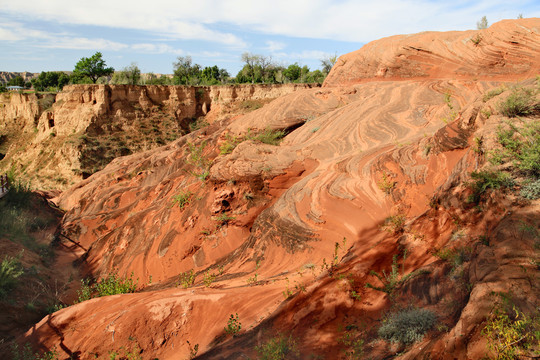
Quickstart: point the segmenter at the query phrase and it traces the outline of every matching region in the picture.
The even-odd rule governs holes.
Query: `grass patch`
[[[504,172],[500,171],[482,170],[484,171],[472,172],[471,175],[472,181],[467,184],[470,189],[471,189],[472,193],[467,200],[470,203],[476,203],[480,202],[484,193],[489,189],[499,189],[502,187],[512,187],[514,184],[514,182],[510,175]]]
[[[182,191],[178,194],[173,197],[173,204],[178,204],[181,210],[182,209],[191,202],[191,199],[193,194],[192,192],[188,190],[189,191]]]
[[[278,145],[286,134],[286,132],[281,130],[275,130],[267,129],[262,132],[251,138],[252,140],[259,141],[259,142],[271,145]]]
[[[5,297],[12,288],[16,286],[18,279],[24,272],[20,259],[22,252],[16,257],[5,256],[0,266],[0,298]]]
[[[484,103],[495,97],[499,95],[505,91],[505,87],[501,87],[503,86],[500,87],[489,91],[485,94],[484,95],[482,99]]]
[[[293,359],[298,358],[300,354],[298,349],[298,345],[291,335],[287,336],[282,334],[280,334],[270,339],[265,343],[261,345],[256,347],[256,349],[259,354],[259,359],[264,360],[278,360]]]

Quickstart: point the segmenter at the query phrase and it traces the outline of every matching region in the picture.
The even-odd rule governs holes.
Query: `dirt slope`
[[[165,147],[116,159],[105,168],[63,193],[56,201],[66,211],[62,227],[63,234],[81,243],[82,267],[96,278],[116,271],[121,275],[138,277],[140,292],[90,300],[53,313],[27,332],[26,339],[46,349],[56,346],[63,357],[106,358],[111,351],[132,350],[146,359],[189,358],[196,343],[199,358],[228,359],[258,356],[255,348],[277,334],[290,335],[298,345],[301,358],[347,358],[364,355],[380,360],[400,353],[401,358],[481,358],[487,354],[486,340],[481,332],[495,302],[493,293],[510,292],[522,311],[533,316],[538,299],[538,200],[524,201],[514,194],[493,192],[479,210],[467,202],[469,172],[482,167],[495,141],[495,128],[505,120],[497,104],[510,94],[511,81],[539,72],[539,19],[528,19],[500,22],[480,33],[485,54],[465,40],[478,32],[431,33],[383,39],[341,58],[322,89],[309,89],[288,94],[251,113],[223,121],[184,136]],[[385,313],[412,305],[434,311],[439,323],[416,345],[390,345],[376,336]],[[390,270],[395,255],[401,279],[390,294],[372,289],[383,286],[371,271],[381,274]],[[455,45],[443,48],[447,56],[429,54],[419,59],[418,51],[395,52],[410,40],[409,47],[430,49],[431,43]],[[269,129],[287,130],[288,135],[278,146],[261,143],[255,135]],[[401,59],[382,81],[370,59]],[[476,61],[493,53],[515,54],[507,49],[519,49],[520,56],[506,56],[503,68]],[[224,332],[231,315],[237,314],[243,328],[236,338]],[[181,274],[193,270],[196,276],[193,286],[183,289]],[[439,253],[446,248],[462,255],[458,265]],[[508,87],[490,100],[482,101],[483,94],[504,84]],[[536,92],[537,82],[530,80],[520,85]],[[236,143],[231,153],[219,150]],[[525,224],[530,231],[521,231],[519,224]],[[398,46],[381,46],[394,40]]]

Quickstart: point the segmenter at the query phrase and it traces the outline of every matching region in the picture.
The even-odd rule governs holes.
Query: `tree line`
[[[244,64],[242,69],[233,77],[227,70],[216,65],[204,67],[193,62],[191,56],[179,56],[173,64],[173,75],[142,74],[138,66],[134,63],[118,71],[111,67],[108,67],[100,52],[97,52],[89,58],[84,57],[79,60],[71,74],[57,71],[43,72],[36,78],[26,82],[19,76],[9,81],[7,85],[16,85],[40,91],[60,91],[66,84],[93,84],[97,83],[106,84],[157,85],[205,85],[260,83],[278,84],[289,83],[322,83],[337,59],[337,55],[321,59],[321,69],[310,70],[308,66],[296,63],[288,65],[278,64],[271,57],[247,52],[242,54],[241,59]],[[0,91],[6,91],[5,87],[0,86]]]

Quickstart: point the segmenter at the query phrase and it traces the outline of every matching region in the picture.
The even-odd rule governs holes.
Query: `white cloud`
[[[155,54],[161,54],[170,53],[172,54],[181,55],[185,53],[181,49],[177,49],[169,45],[165,44],[140,43],[131,45],[132,49],[139,52]]]
[[[271,41],[266,41],[266,46],[267,44],[266,50],[272,53],[274,53],[285,48],[286,46],[286,44],[282,42],[275,41],[269,40]]]
[[[122,43],[111,41],[104,39],[94,39],[79,37],[60,37],[53,40],[38,46],[46,48],[68,49],[89,50],[106,50],[119,51],[128,48],[128,45]]]

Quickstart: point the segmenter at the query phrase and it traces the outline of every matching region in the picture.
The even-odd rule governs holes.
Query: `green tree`
[[[106,64],[102,57],[101,52],[97,52],[89,58],[84,57],[80,59],[78,63],[76,64],[73,72],[74,78],[79,83],[83,78],[87,77],[95,84],[100,77],[104,76],[108,76],[114,73],[114,68],[110,67],[106,67]]]
[[[24,87],[25,83],[23,78],[20,76],[16,76],[8,81],[7,84],[9,86],[19,86]]]
[[[477,28],[478,30],[487,29],[489,27],[487,17],[485,16],[483,16],[480,21],[477,22]]]
[[[131,63],[130,66],[124,68],[120,71],[115,72],[111,80],[111,83],[116,84],[124,84],[135,85],[140,84],[141,78],[141,72],[136,63]]]
[[[300,79],[302,72],[302,68],[297,64],[299,63],[295,63],[290,65],[283,71],[283,75],[285,76],[287,80],[291,82],[295,82]]]
[[[179,56],[176,62],[173,63],[174,83],[180,85],[197,85],[200,83],[202,76],[201,66],[198,64],[192,64],[192,60],[191,56],[184,56],[186,57]]]

